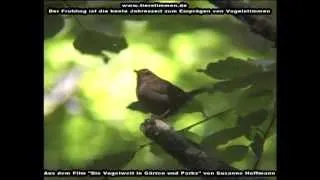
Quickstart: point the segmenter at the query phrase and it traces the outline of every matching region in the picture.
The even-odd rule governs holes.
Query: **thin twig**
[[[276,120],[276,102],[274,102],[274,107],[272,116],[271,121],[269,125],[264,133],[262,141],[263,146],[265,142],[269,133],[270,133],[271,129],[273,126]],[[253,167],[253,169],[257,169],[258,166],[260,162],[261,158],[258,158]]]
[[[232,110],[233,110],[233,108],[229,108],[231,109],[228,109],[224,111],[220,112],[216,114],[214,114],[208,117],[203,120],[191,125],[186,127],[182,129],[177,131],[178,132],[184,131],[192,128],[196,126],[212,119],[213,118],[221,115]]]

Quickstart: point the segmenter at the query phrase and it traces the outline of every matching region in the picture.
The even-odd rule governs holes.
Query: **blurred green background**
[[[229,57],[234,57],[247,61],[247,59],[276,61],[276,52],[272,43],[251,32],[247,26],[232,16],[131,16],[52,16],[46,15],[45,20],[46,38],[44,42],[45,114],[44,120],[45,144],[45,169],[85,168],[89,166],[98,169],[182,169],[181,165],[155,145],[138,148],[149,141],[139,130],[140,124],[147,118],[147,114],[127,108],[129,104],[137,100],[135,95],[136,81],[134,69],[148,68],[161,77],[170,81],[187,91],[204,86],[220,82],[220,80],[209,76],[204,73],[197,72],[197,69],[206,69],[208,63],[216,63]],[[242,88],[235,89],[229,92],[218,91],[210,94],[202,94],[196,98],[209,116],[231,108],[235,110],[194,127],[190,131],[190,137],[206,146],[210,152],[214,153],[234,167],[242,169],[251,169],[257,161],[257,156],[251,145],[258,142],[253,134],[259,131],[268,133],[262,144],[256,146],[264,151],[260,154],[258,169],[276,169],[276,137],[275,124],[269,129],[274,111],[274,94],[275,85],[270,93],[247,98],[248,89]],[[125,38],[127,46],[118,39],[102,42],[116,49],[108,47],[97,53],[87,53],[74,47],[74,42],[83,31],[95,31],[111,37]],[[262,109],[266,112],[259,124],[247,130],[249,135],[244,134],[236,135],[236,130],[230,131],[239,124],[239,118],[247,116]],[[200,112],[178,114],[172,122],[172,126],[178,130],[205,119]],[[118,6],[116,2],[92,2],[86,2],[85,6],[96,7]],[[195,7],[215,7],[207,1],[194,1],[189,4]],[[261,1],[255,5],[266,7],[272,7],[274,11],[276,2],[270,1]],[[91,40],[89,35],[89,40],[83,40],[87,47],[97,47],[99,39]],[[46,2],[46,7],[58,7],[66,4],[60,3]],[[73,6],[84,6],[84,2],[74,2]],[[233,70],[226,67],[220,71],[228,72]],[[138,179],[148,179],[152,177],[142,177]],[[232,133],[227,134],[226,129]]]

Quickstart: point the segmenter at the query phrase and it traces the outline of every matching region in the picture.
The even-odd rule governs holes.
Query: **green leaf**
[[[264,122],[267,118],[268,114],[268,111],[264,109],[260,109],[260,110],[255,111],[243,117],[240,116],[237,123],[238,125],[239,126],[245,129],[250,128],[253,126],[258,126]]]
[[[134,158],[136,151],[135,149],[131,150],[130,150],[122,152],[114,153],[103,156],[103,157],[93,161],[90,165],[87,166],[87,169],[93,169],[97,170],[108,169],[120,169],[124,167],[126,165]]]
[[[271,96],[273,92],[272,90],[268,89],[257,89],[257,90],[250,92],[249,92],[248,96],[252,97],[267,96]]]
[[[262,157],[263,151],[264,142],[263,135],[259,134],[261,133],[256,133],[255,137],[254,138],[253,143],[250,144],[250,146],[252,150],[255,154],[257,159],[260,159]]]
[[[217,91],[221,91],[227,93],[229,93],[235,90],[249,86],[251,83],[252,82],[244,78],[235,78],[237,79],[228,80],[219,82],[214,85],[214,90],[213,92]]]
[[[204,111],[204,109],[201,103],[201,102],[196,99],[193,99],[191,100],[181,107],[178,111],[179,114],[190,113],[200,112],[201,113],[205,116],[206,116],[206,115]]]
[[[275,89],[276,85],[276,72],[274,71],[268,71],[266,72],[262,72],[251,74],[250,76],[246,77],[247,81],[250,81],[256,88],[261,90],[262,89],[271,90]]]
[[[45,15],[44,18],[44,37],[45,39],[52,38],[63,28],[64,24],[65,23],[63,18],[61,16],[57,15]]]
[[[243,60],[237,58],[231,57],[229,57],[224,60],[221,60],[215,63],[209,63],[206,68],[205,70],[199,70],[210,76],[216,79],[227,80],[233,79],[235,78],[244,77],[255,72],[259,72],[262,69],[253,64]]]
[[[257,94],[257,92],[261,92],[261,89],[256,87],[257,86],[252,86],[244,91],[240,96],[237,103],[236,108],[238,114],[240,115],[244,115],[257,111],[261,109],[267,109],[269,106],[273,101],[274,97],[272,93],[265,93],[261,96],[254,96],[251,94]]]
[[[262,96],[272,92],[273,89],[275,89],[276,83],[276,79],[275,75],[276,75],[274,71],[270,71],[268,72],[259,72],[251,74],[247,76],[235,78],[230,80],[221,81],[215,84],[214,84],[213,88],[210,89],[210,93],[216,92],[217,91],[221,91],[227,93],[231,92],[235,90],[247,87],[250,85],[257,89],[249,95],[254,96]]]
[[[238,127],[241,128],[243,130],[244,134],[245,137],[249,140],[253,140],[255,136],[256,132],[254,128],[244,127]]]
[[[77,37],[73,43],[74,47],[82,53],[87,54],[97,55],[101,55],[102,51],[104,50],[109,51],[114,53],[118,53],[122,50],[128,47],[128,45],[125,38],[123,37],[113,36],[93,31],[82,31]]]
[[[219,153],[227,163],[233,163],[231,162],[241,161],[247,154],[249,150],[249,148],[248,146],[240,145],[231,145],[233,146],[228,146],[224,151],[220,151],[220,153]]]
[[[243,135],[243,130],[237,127],[233,127],[233,128],[224,129],[224,130],[217,132],[211,135],[204,138],[201,144],[207,149],[211,149],[217,147],[218,145],[225,144],[234,139]]]

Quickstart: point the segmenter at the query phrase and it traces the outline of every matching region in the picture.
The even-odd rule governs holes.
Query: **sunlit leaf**
[[[101,55],[101,52],[104,50],[116,53],[118,53],[122,50],[128,47],[128,45],[125,38],[123,37],[113,36],[100,33],[93,31],[82,31],[77,37],[73,43],[74,47],[82,53],[86,54]]]
[[[258,67],[246,61],[237,58],[231,57],[229,57],[224,60],[221,60],[217,62],[208,64],[205,70],[199,70],[210,76],[216,79],[227,80],[246,76],[255,72],[258,72],[262,70]]]

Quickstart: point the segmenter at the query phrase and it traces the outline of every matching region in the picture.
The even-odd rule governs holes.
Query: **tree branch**
[[[169,154],[175,158],[178,162],[186,168],[190,170],[238,170],[235,168],[230,166],[226,163],[217,158],[207,154],[206,152],[201,149],[201,147],[185,137],[183,135],[179,134],[165,122],[161,120],[157,119],[148,119],[143,123],[141,124],[140,128],[144,135],[155,142]],[[224,178],[229,180],[233,179],[253,179],[247,177],[230,177]],[[202,179],[219,179],[222,177],[211,177],[202,177]],[[260,179],[264,179],[264,178],[258,178]],[[257,178],[253,178],[254,179],[259,179]]]
[[[272,19],[266,16],[242,15],[233,15],[241,21],[249,25],[250,28],[252,32],[259,34],[266,39],[267,39],[275,43],[276,43],[276,35],[277,37],[276,28],[276,23],[273,22]],[[247,3],[243,2],[240,0],[220,0],[218,1],[211,1],[214,5],[220,8],[252,8],[252,6]]]
[[[83,71],[81,67],[79,66],[73,68],[65,75],[64,75],[62,79],[57,82],[55,87],[51,90],[51,92],[45,94],[44,99],[44,115],[46,116],[53,112],[60,105],[67,101],[73,94],[77,89],[78,87],[78,83],[82,76]]]

